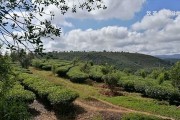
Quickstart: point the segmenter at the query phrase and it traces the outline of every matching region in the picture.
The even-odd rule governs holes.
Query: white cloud
[[[165,16],[162,14],[170,12],[172,11],[168,10],[160,10],[158,15],[152,16],[145,16],[141,21],[136,23],[129,29],[125,27],[111,26],[104,27],[100,29],[95,30],[91,29],[86,30],[76,29],[64,34],[59,38],[56,39],[53,44],[49,44],[49,42],[46,43],[51,46],[48,47],[50,51],[50,49],[57,50],[90,50],[88,51],[95,50],[106,50],[121,51],[138,52],[148,54],[168,54],[179,53],[180,51],[180,33],[179,35],[180,27],[180,15],[173,16],[167,15]],[[159,20],[165,20],[165,22],[163,23],[159,23]],[[146,18],[150,18],[152,20],[150,20]],[[139,30],[143,30],[144,31],[139,31]],[[168,20],[164,19],[167,18]]]
[[[173,13],[169,10],[164,9],[160,11],[157,14],[149,16],[148,15],[144,16],[144,17],[141,21],[136,23],[132,25],[132,29],[135,30],[141,30],[156,29],[162,29],[166,25],[173,22],[173,21],[172,17],[175,16],[170,13]]]
[[[85,12],[81,10],[78,10],[76,14],[69,14],[69,17],[75,18],[74,17],[79,19],[80,18],[88,18],[99,19],[103,20],[110,19],[114,18],[119,19],[125,20],[133,18],[135,14],[136,13],[140,11],[142,7],[146,0],[112,0],[114,1],[110,0],[103,0],[105,5],[107,6],[107,9],[105,10],[97,10],[90,12]]]
[[[67,18],[82,19],[91,19],[102,20],[115,19],[113,18],[124,20],[132,19],[134,17],[135,13],[139,12],[141,9],[146,0],[103,0],[105,5],[107,6],[107,9],[103,10],[94,10],[90,12],[85,11],[87,10],[82,10],[77,7],[77,13],[72,13],[70,8],[68,12],[64,15],[61,14],[59,9],[56,7],[52,5],[48,6],[45,10],[45,12],[47,12],[52,11],[55,15],[54,19],[52,22],[57,25],[71,27],[74,25],[66,20]],[[39,15],[38,19],[39,18],[42,20],[47,19],[51,19],[49,15],[41,17]],[[72,6],[73,4],[73,1],[69,1],[67,5]],[[74,0],[74,4],[79,5],[79,2],[78,0],[76,0],[75,2]],[[80,0],[80,1],[81,3],[82,1]]]

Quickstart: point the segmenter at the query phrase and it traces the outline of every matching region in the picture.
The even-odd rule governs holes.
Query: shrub
[[[114,66],[111,66],[107,64],[106,65],[102,67],[102,73],[105,75],[111,73],[115,70]]]
[[[51,71],[52,66],[48,64],[44,64],[42,67],[43,70]]]
[[[119,79],[120,79],[120,76],[116,73],[112,73],[110,74],[104,75],[103,78],[104,82],[108,85],[112,92],[114,92],[114,87],[116,87]]]
[[[78,96],[78,94],[69,90],[63,89],[58,89],[60,90],[57,89],[55,90],[48,95],[48,99],[51,103],[51,104],[55,106],[58,105],[62,106],[63,105],[68,105],[74,101]]]
[[[41,98],[41,99],[49,104],[56,106],[57,105],[61,105],[60,107],[63,108],[62,104],[63,105],[64,104],[67,106],[72,102],[78,97],[78,94],[75,92],[68,90],[65,89],[61,86],[56,85],[46,80],[38,78],[38,77],[25,74],[23,74],[22,73],[21,78],[24,78],[24,80],[22,80],[22,83],[37,94],[37,96]]]
[[[66,76],[66,74],[72,66],[73,65],[69,65],[65,66],[57,67],[55,71],[57,75],[58,74],[60,76],[64,76],[62,77]]]
[[[87,78],[88,80],[89,75],[85,73],[80,70],[80,66],[76,66],[72,68],[67,72],[67,75],[70,79],[72,82],[83,83]]]
[[[11,99],[12,100],[2,99],[1,97],[0,102],[0,120],[26,120],[30,118],[30,115],[28,111],[28,108],[27,104],[26,104],[22,101],[18,101]]]
[[[39,60],[32,60],[32,66],[36,68],[40,68],[42,62]]]
[[[102,81],[102,75],[103,77],[102,68],[103,67],[95,65],[91,67],[89,73],[90,78],[97,81]]]
[[[30,103],[31,101],[32,103],[35,98],[35,94],[30,91],[26,90],[23,89],[25,88],[21,85],[17,83],[13,86],[13,88],[8,91],[7,96],[6,96],[8,100],[22,101]]]
[[[168,86],[157,85],[156,83],[152,83],[148,81],[134,80],[119,80],[118,83],[119,86],[123,87],[126,91],[139,92],[148,97],[149,97],[161,100],[166,100],[170,102],[171,103],[179,104],[180,102],[180,92],[176,89],[172,87]]]
[[[147,86],[144,82],[140,81],[138,81],[135,85],[134,83],[134,88],[136,92],[139,92],[145,94],[146,86]]]
[[[135,86],[134,83],[135,85],[134,81],[126,80],[120,80],[118,83],[118,85],[122,86],[126,91],[135,91],[135,87],[134,89]]]

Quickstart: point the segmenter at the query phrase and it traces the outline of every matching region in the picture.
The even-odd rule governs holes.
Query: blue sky
[[[180,9],[179,0],[103,0],[107,6],[107,10],[99,11],[97,10],[90,13],[84,11],[78,10],[76,14],[69,13],[64,16],[58,14],[58,9],[55,10],[52,6],[49,10],[54,10],[56,14],[55,15],[56,17],[53,22],[61,27],[63,31],[61,38],[56,38],[55,41],[46,41],[46,45],[45,45],[48,50],[67,51],[71,50],[86,51],[104,51],[102,50],[111,51],[118,51],[137,52],[145,54],[155,55],[170,54],[180,54],[180,34],[179,36],[180,29]],[[157,14],[149,16],[147,15],[147,11],[154,12],[152,11],[157,11]],[[174,15],[173,10],[179,13]]]
[[[143,5],[141,11],[135,14],[133,18],[128,20],[115,19],[103,20],[87,19],[79,20],[78,18],[76,19],[71,18],[67,19],[67,21],[73,23],[74,26],[72,28],[66,27],[64,29],[65,32],[69,31],[73,29],[80,29],[85,30],[90,28],[95,29],[99,29],[106,26],[118,26],[131,27],[132,24],[136,22],[141,20],[146,14],[147,11],[152,11],[150,12],[157,11],[158,11],[162,9],[169,9],[173,11],[177,11],[180,10],[179,0],[147,0]]]
[[[55,37],[53,41],[45,38],[43,40],[46,51],[71,51],[69,50],[78,51],[117,51],[136,52],[140,53],[153,55],[180,54],[180,9],[179,0],[103,0],[105,5],[107,6],[107,10],[95,10],[90,12],[84,11],[86,10],[77,9],[77,13],[72,13],[70,9],[65,15],[60,14],[60,10],[55,6],[51,5],[45,8],[45,12],[53,12],[55,15],[54,19],[51,22],[56,26],[62,28],[62,32],[60,37]],[[46,20],[51,20],[51,17],[49,15],[39,16],[37,13],[36,17],[41,21]],[[157,14],[151,15],[152,16],[147,15],[147,11],[154,12],[152,11],[157,11]],[[79,5],[79,1],[85,1],[83,0],[74,0],[74,4]],[[68,1],[67,4],[71,8],[73,4],[72,1]],[[34,21],[36,25],[40,22]],[[21,13],[17,11],[17,14],[22,15]],[[172,14],[175,10],[176,14]],[[18,31],[13,31],[18,33]]]

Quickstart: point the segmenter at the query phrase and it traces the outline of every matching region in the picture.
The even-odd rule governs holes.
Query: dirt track
[[[74,103],[76,107],[76,110],[74,110],[74,113],[69,115],[70,116],[60,116],[56,113],[54,111],[50,111],[45,108],[42,104],[35,100],[30,106],[30,108],[34,109],[34,115],[33,119],[36,120],[90,120],[99,115],[106,120],[113,120],[120,119],[124,113],[139,113],[149,115],[151,115],[168,120],[175,120],[175,119],[163,116],[153,114],[145,112],[137,111],[130,109],[122,107],[117,106],[112,104],[105,101],[93,99],[94,100],[88,100],[84,101],[80,100],[76,100]]]

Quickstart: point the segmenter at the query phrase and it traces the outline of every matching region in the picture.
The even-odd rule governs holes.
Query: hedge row
[[[28,90],[24,90],[24,88],[20,83],[16,83],[8,92],[7,95],[7,99],[11,99],[19,101],[22,101],[30,103],[34,101],[35,99],[36,98],[34,93]]]
[[[150,83],[151,82],[141,81],[125,80],[119,80],[118,85],[124,88],[126,91],[139,92],[148,97],[149,97],[161,100],[167,100],[172,103],[176,103],[179,104],[180,102],[180,93],[177,89],[169,87],[159,85]]]
[[[46,101],[46,102],[51,104],[54,108],[60,107],[64,109],[63,107],[65,106],[69,106],[79,95],[77,93],[66,89],[61,86],[58,86],[46,80],[40,78],[36,76],[34,76],[27,74],[21,74],[21,76],[20,76],[22,84],[26,86],[28,89],[33,91],[41,100]]]
[[[17,82],[11,87],[13,88],[9,88],[11,89],[6,93],[6,99],[9,100],[22,101],[30,103],[34,101],[35,97],[35,94],[33,92],[26,90],[24,90],[24,87],[18,82]],[[1,92],[3,84],[3,82],[0,82],[0,92]]]
[[[60,61],[54,62],[56,61],[52,61],[38,60],[36,59],[32,61],[32,66],[37,68],[40,69],[50,71],[52,70],[52,66],[55,66],[57,69],[59,67],[71,65],[71,62],[67,61]]]
[[[64,77],[68,77],[72,82],[76,82],[81,83],[88,78],[91,78],[92,80],[99,81],[99,82],[102,81],[102,77],[103,75],[102,71],[102,67],[97,65],[92,66],[89,68],[87,73],[84,72],[81,68],[82,66],[81,65],[73,67],[72,63],[70,62],[63,61],[63,62],[60,61],[55,63],[53,62],[46,62],[42,60],[33,60],[32,65],[33,66],[39,69],[46,70],[52,70],[53,73],[58,74],[58,76]]]

